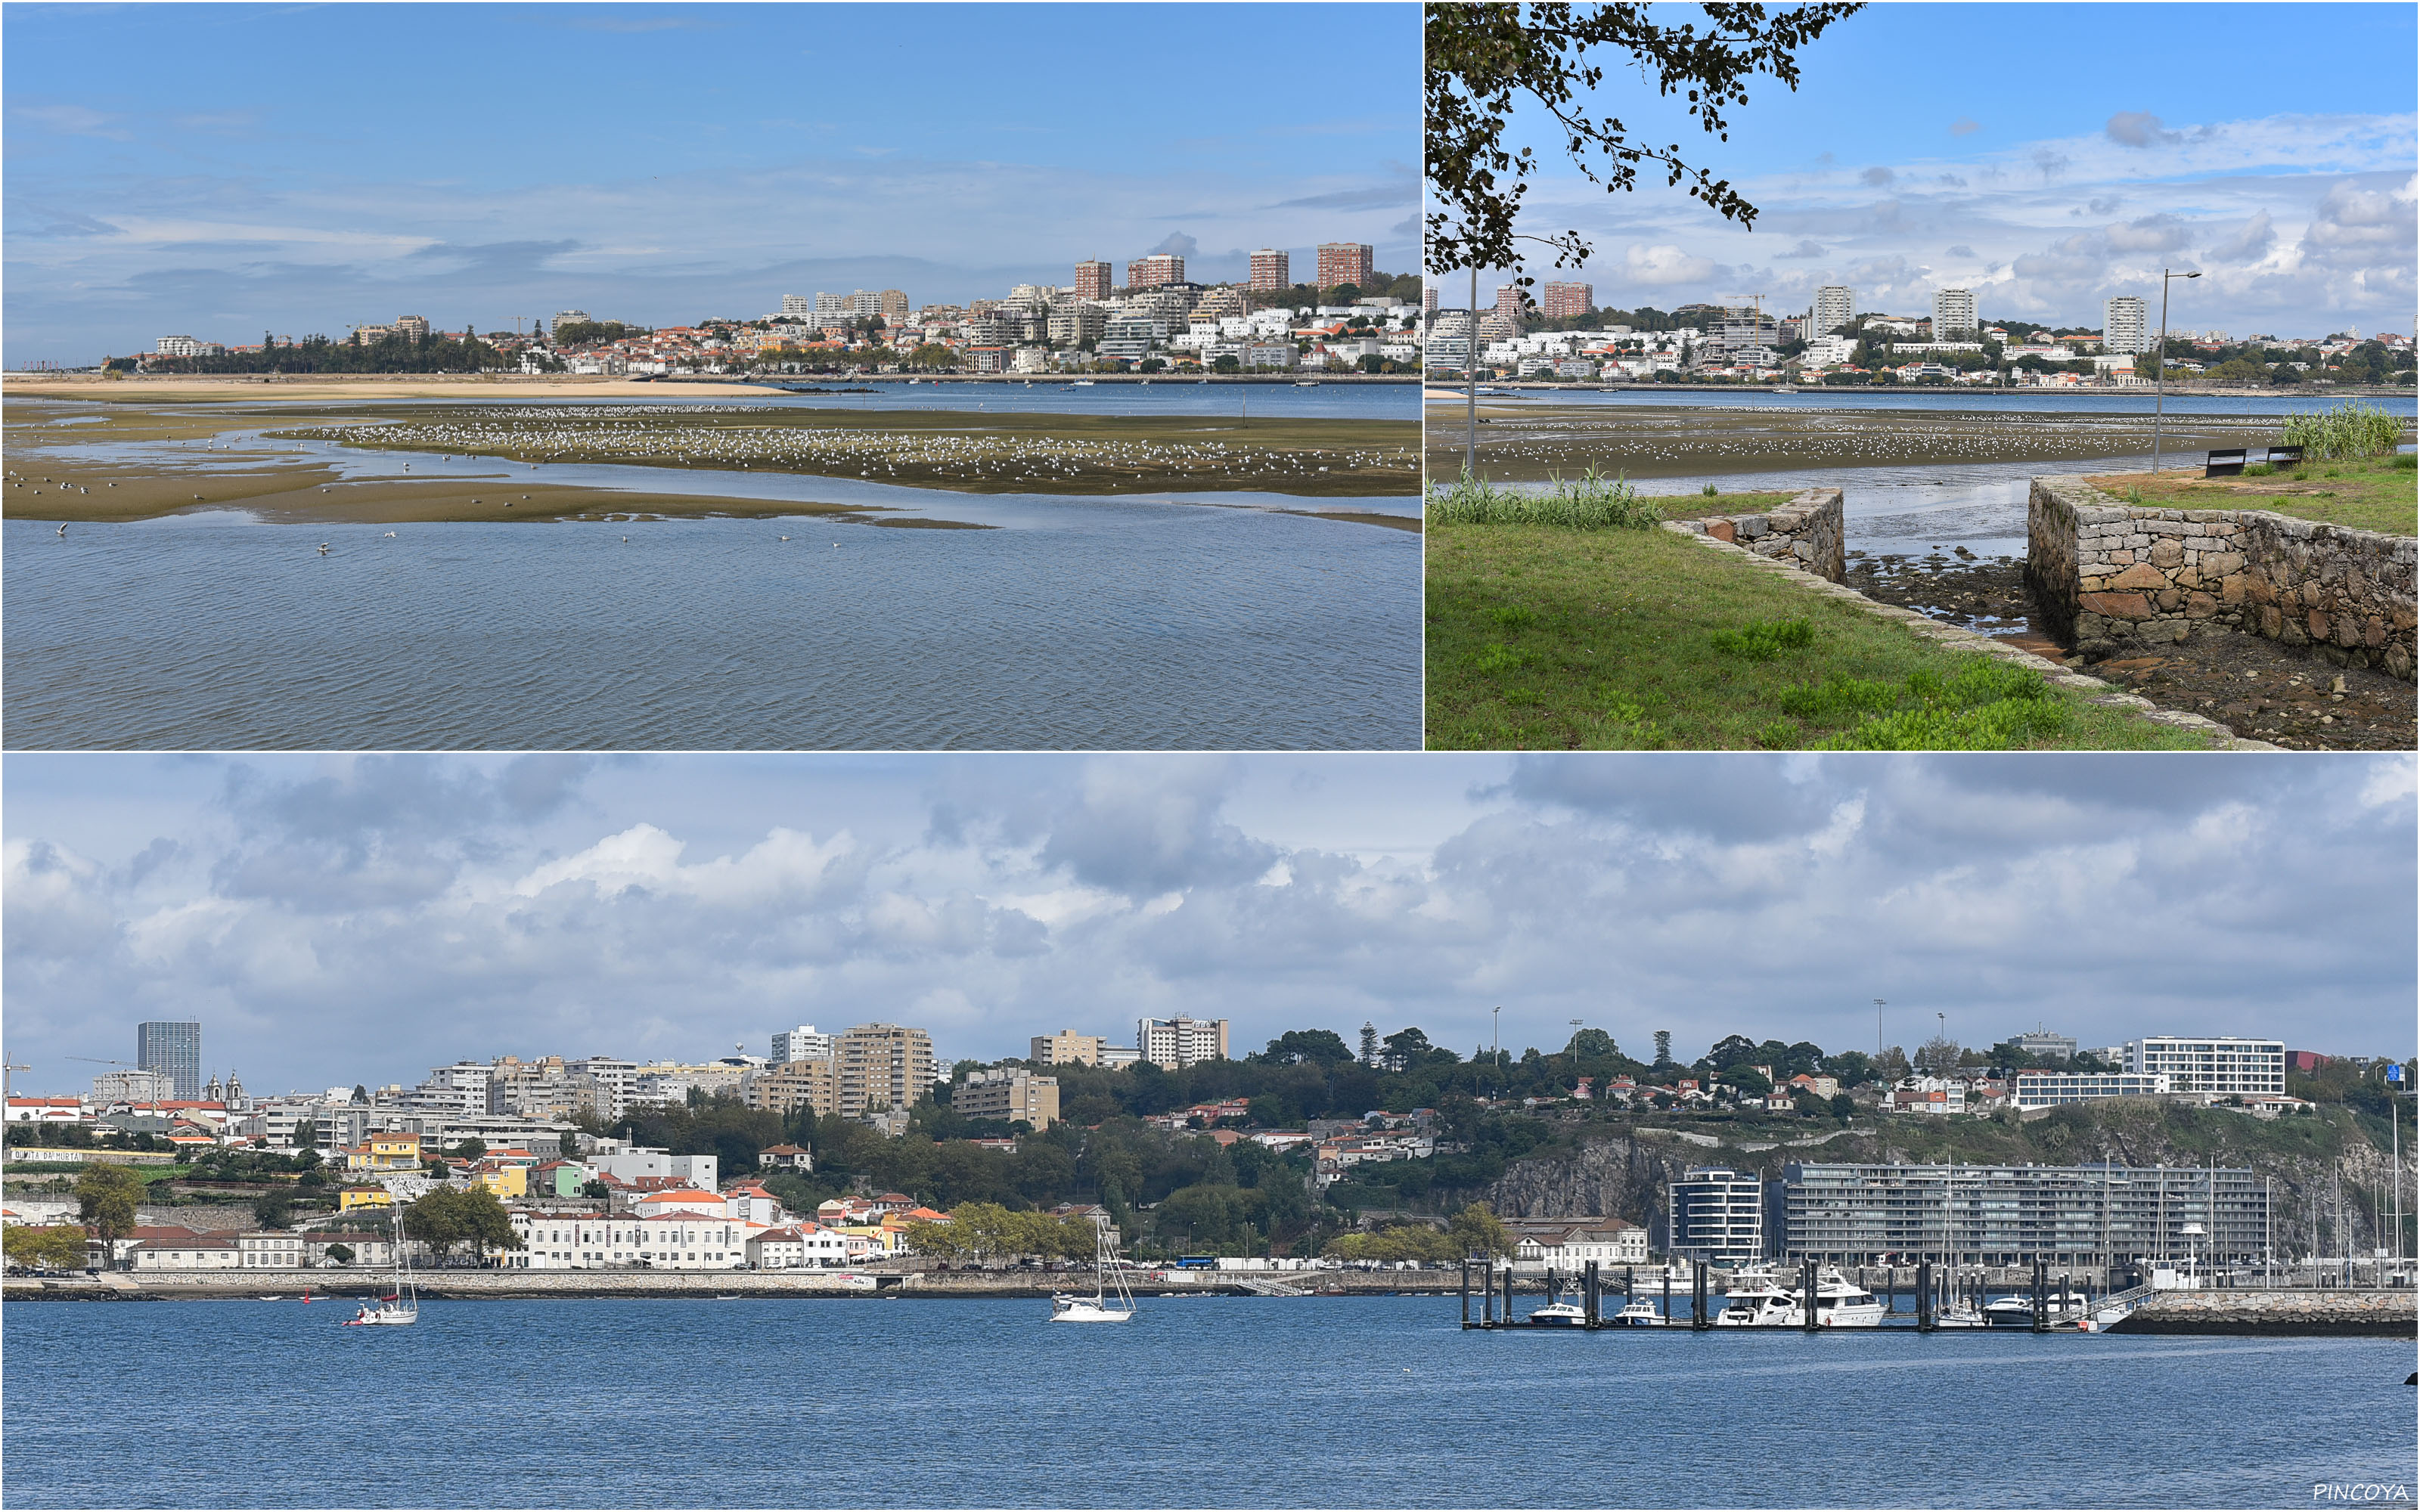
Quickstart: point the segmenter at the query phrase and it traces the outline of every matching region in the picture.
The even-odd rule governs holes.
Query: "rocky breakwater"
[[[2412,1289],[2389,1290],[2314,1290],[2166,1292],[2149,1299],[2111,1328],[2112,1333],[2338,1335],[2412,1337],[2420,1320]]]
[[[2027,580],[2052,634],[2092,662],[2160,643],[2178,643],[2205,628],[2245,632],[2291,646],[2308,646],[2333,664],[2374,668],[2408,682],[2415,677],[2415,560],[2420,560],[2420,541],[2256,511],[2165,509],[2129,505],[2073,478],[2036,477],[2029,494]]]
[[[1704,517],[1669,522],[1672,527],[1738,545],[1757,555],[1788,562],[1837,584],[1846,577],[1842,491],[1835,486],[1806,489],[1784,503],[1761,514]]]

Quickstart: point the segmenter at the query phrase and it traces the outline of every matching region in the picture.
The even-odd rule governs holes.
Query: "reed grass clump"
[[[1525,524],[1556,526],[1570,529],[1652,529],[1664,519],[1657,502],[1638,495],[1622,477],[1606,478],[1592,465],[1576,481],[1554,477],[1548,491],[1529,492],[1499,487],[1466,472],[1451,487],[1430,487],[1426,501],[1427,521],[1431,526]]]
[[[2404,424],[2400,418],[2376,407],[2357,402],[2307,413],[2297,413],[2285,418],[2282,444],[2303,446],[2305,459],[2321,460],[2375,456],[2393,453],[2400,440]]]

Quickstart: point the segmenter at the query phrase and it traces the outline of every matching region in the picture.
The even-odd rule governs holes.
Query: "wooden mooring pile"
[[[1714,1331],[1716,1311],[1712,1303],[1710,1265],[1692,1260],[1686,1285],[1676,1294],[1670,1265],[1660,1270],[1661,1305],[1651,1312],[1606,1316],[1604,1303],[1609,1292],[1600,1262],[1590,1260],[1571,1281],[1576,1284],[1580,1318],[1514,1316],[1514,1268],[1488,1259],[1462,1261],[1459,1290],[1462,1327],[1466,1330],[1554,1329],[1583,1331],[1633,1327]],[[1978,1310],[1983,1300],[1980,1288],[1968,1288],[1955,1273],[1928,1261],[1917,1263],[1914,1315],[1909,1322],[1877,1326],[1927,1334],[1940,1331],[1944,1304]],[[2052,1277],[2046,1260],[2035,1259],[2030,1279],[2030,1334],[2073,1331],[2076,1323],[2071,1311],[2062,1329],[2059,1315],[2069,1309],[2052,1300],[2070,1295],[2070,1276]],[[1817,1263],[1807,1259],[1797,1266],[1800,1297],[1812,1300],[1818,1294],[1820,1273]],[[1634,1269],[1624,1268],[1619,1295],[1629,1304],[1655,1298],[1654,1288],[1640,1292]],[[1830,1332],[1815,1306],[1802,1304],[1804,1332]],[[1550,1267],[1545,1273],[1544,1289],[1549,1303],[1560,1302],[1563,1279]],[[1676,1295],[1686,1310],[1684,1315],[1675,1311]],[[1997,1327],[1991,1332],[2018,1333],[2014,1327]],[[1735,1327],[1723,1332],[1752,1332]]]

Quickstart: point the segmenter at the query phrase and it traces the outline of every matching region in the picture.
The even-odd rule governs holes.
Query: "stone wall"
[[[2258,511],[2187,510],[2130,506],[2073,477],[2036,477],[2029,495],[2027,576],[2047,629],[2092,661],[2139,647],[2181,641],[2201,628],[2242,631],[2291,645],[2310,645],[2333,664],[2373,667],[2408,681],[2415,676],[2415,541]]]
[[[2161,1293],[2146,1302],[2112,1328],[2112,1333],[2317,1335],[2411,1337],[2419,1318],[2412,1290],[2203,1291]]]
[[[1845,559],[1842,490],[1835,487],[1809,488],[1767,513],[1713,517],[1669,521],[1670,527],[1736,544],[1759,556],[1788,561],[1836,584],[1845,579]]]

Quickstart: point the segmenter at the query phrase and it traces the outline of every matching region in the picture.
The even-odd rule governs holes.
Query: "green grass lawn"
[[[2412,455],[2312,462],[2270,473],[2205,480],[2193,471],[2100,476],[2085,480],[2122,501],[2164,508],[2257,509],[2358,529],[2405,536],[2420,533],[2420,473],[2415,473]]]
[[[1543,525],[1432,525],[1427,535],[1427,745],[1432,748],[2210,748],[2209,736],[2158,727],[1993,658],[1938,648],[1901,626],[1787,579],[1776,572],[1661,529],[1575,530]]]

